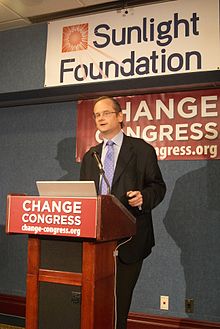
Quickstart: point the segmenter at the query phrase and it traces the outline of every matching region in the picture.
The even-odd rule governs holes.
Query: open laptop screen
[[[37,181],[36,183],[38,190],[40,196],[49,196],[68,197],[96,197],[97,195],[94,181]]]

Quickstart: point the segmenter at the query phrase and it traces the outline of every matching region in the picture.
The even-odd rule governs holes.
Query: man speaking
[[[107,96],[104,96],[95,101],[93,114],[97,129],[101,132],[103,143],[93,147],[84,155],[81,166],[80,180],[91,180],[95,181],[97,193],[102,194],[108,194],[109,192],[117,197],[124,206],[135,216],[137,233],[126,243],[122,244],[119,248],[119,253],[117,259],[116,291],[117,299],[117,329],[127,329],[127,319],[134,288],[140,273],[143,261],[151,252],[151,250],[154,245],[154,237],[151,210],[159,204],[163,199],[165,194],[166,188],[159,168],[155,151],[153,147],[141,139],[126,136],[122,131],[123,121],[123,116],[121,108],[118,102],[114,99]],[[104,169],[105,175],[100,177],[100,170],[94,155],[100,156]]]

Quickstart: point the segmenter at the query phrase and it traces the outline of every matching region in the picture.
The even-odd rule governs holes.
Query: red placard
[[[124,120],[124,132],[129,136],[141,138],[154,146],[159,160],[189,160],[220,159],[219,146],[219,127],[220,121],[219,117],[220,107],[220,89],[214,89],[212,90],[205,90],[159,94],[152,94],[120,97],[116,97],[122,108]],[[92,114],[94,101],[91,100],[78,101],[77,140],[76,161],[81,161],[84,154],[90,147],[101,142],[101,137],[99,133],[96,129]]]
[[[85,198],[41,197],[31,196],[9,195],[7,201],[7,217],[6,232],[9,233],[32,234],[45,235],[91,238],[96,238],[97,208],[97,198]]]

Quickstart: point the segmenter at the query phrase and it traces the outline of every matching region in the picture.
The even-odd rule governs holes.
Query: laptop
[[[36,181],[36,183],[38,190],[40,196],[47,196],[68,197],[96,197],[97,195],[96,189],[94,181]]]

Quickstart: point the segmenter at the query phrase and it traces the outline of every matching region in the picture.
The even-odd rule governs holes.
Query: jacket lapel
[[[116,183],[120,176],[122,174],[130,160],[133,154],[133,148],[130,142],[129,143],[129,139],[125,134],[124,136],[121,148],[119,154],[115,170],[113,179],[112,186]]]
[[[94,179],[96,187],[97,192],[98,194],[99,189],[100,175],[97,164],[95,163],[96,167],[95,166],[96,170],[94,172]],[[97,152],[100,158],[101,158],[102,150],[103,143],[97,145],[92,149]],[[95,162],[95,158],[94,161]]]

